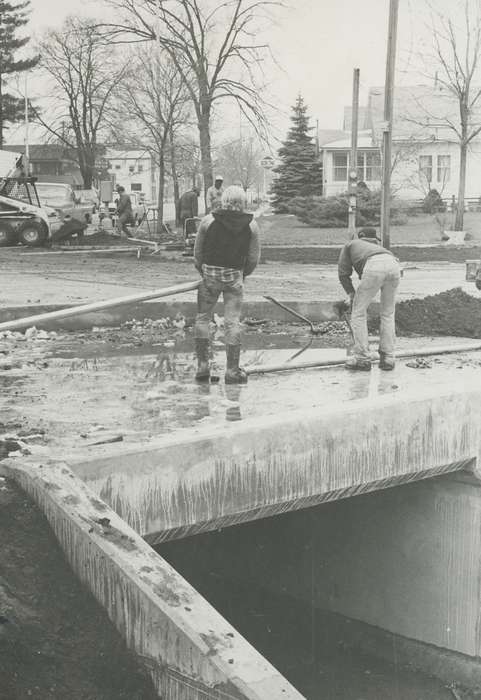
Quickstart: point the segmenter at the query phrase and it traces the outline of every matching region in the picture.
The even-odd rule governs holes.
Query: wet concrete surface
[[[95,343],[82,344],[79,334],[71,333],[68,337],[16,343],[0,361],[0,422],[3,434],[35,433],[39,439],[31,438],[30,449],[41,453],[46,443],[68,456],[68,449],[111,441],[138,442],[176,431],[192,431],[230,421],[360,399],[380,394],[395,393],[442,384],[471,387],[481,381],[481,352],[426,357],[425,361],[401,359],[393,372],[381,372],[376,365],[370,373],[352,373],[341,368],[319,369],[252,375],[247,386],[225,386],[223,380],[225,357],[222,341],[214,340],[213,371],[221,378],[217,384],[197,385],[194,380],[195,364],[192,338],[181,333],[159,343],[123,342],[119,331],[116,343],[100,339]],[[254,334],[247,339],[243,360],[245,367],[287,361],[309,340],[308,336]],[[345,360],[346,349],[322,346],[342,343],[343,339],[320,337],[300,356],[300,360]],[[418,338],[400,339],[399,349],[463,344],[462,338]]]

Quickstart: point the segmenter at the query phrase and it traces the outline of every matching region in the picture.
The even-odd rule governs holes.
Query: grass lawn
[[[328,228],[324,229],[308,227],[301,223],[296,217],[287,215],[269,215],[259,217],[258,221],[262,230],[262,242],[266,245],[312,245],[341,244],[346,242],[349,238],[347,229],[336,229]],[[391,244],[441,243],[441,235],[433,215],[423,215],[410,218],[404,226],[391,226]],[[481,243],[481,212],[466,212],[464,219],[464,229],[472,235],[471,243]],[[447,224],[450,225],[454,216],[453,214],[447,214]]]

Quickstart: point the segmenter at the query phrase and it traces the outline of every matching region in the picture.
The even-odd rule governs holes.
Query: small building
[[[423,198],[430,189],[436,189],[443,198],[456,197],[458,192],[460,151],[456,136],[449,124],[456,124],[458,107],[455,99],[447,90],[437,86],[414,86],[396,88],[394,101],[392,186],[393,193],[401,199],[411,200]],[[367,106],[360,109],[359,120],[357,169],[358,179],[365,182],[370,189],[379,189],[381,185],[382,141],[384,88],[370,88]],[[343,128],[333,138],[329,138],[329,132],[320,132],[320,147],[323,166],[323,193],[325,197],[347,191],[350,147],[351,109],[346,107]],[[481,196],[481,135],[472,141],[468,149],[466,187],[466,198],[477,198]]]
[[[64,145],[58,144],[31,144],[29,149],[30,173],[40,181],[70,184],[74,186],[83,186],[83,181],[76,157],[75,153]],[[10,145],[2,146],[4,150],[25,154],[26,149],[24,144],[20,145]]]

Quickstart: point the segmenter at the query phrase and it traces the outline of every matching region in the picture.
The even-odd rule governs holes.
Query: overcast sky
[[[384,81],[389,0],[290,0],[291,9],[279,13],[279,24],[270,30],[267,38],[274,54],[283,71],[272,70],[272,89],[276,102],[286,115],[299,92],[304,96],[313,119],[319,118],[320,128],[342,128],[343,107],[351,101],[353,67],[359,67],[361,74],[361,102],[365,101],[368,88],[373,85],[382,85]],[[400,0],[398,44],[397,84],[417,83],[412,71],[415,54],[420,44],[415,37],[429,15],[419,11],[425,0]],[[48,26],[60,25],[68,14],[81,14],[98,17],[103,4],[101,0],[32,0],[31,29],[38,35]],[[445,6],[452,9],[458,0],[436,0],[436,7]]]

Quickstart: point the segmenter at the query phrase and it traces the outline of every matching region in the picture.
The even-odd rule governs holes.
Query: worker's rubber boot
[[[390,371],[394,370],[395,366],[395,361],[393,356],[389,355],[382,351],[379,351],[379,369],[386,371]]]
[[[354,355],[348,358],[345,364],[345,368],[349,370],[366,371],[371,371],[371,361],[368,359],[364,359],[356,358]]]
[[[198,364],[195,380],[198,382],[208,382],[210,379],[209,352],[209,338],[195,338],[195,348]]]
[[[248,379],[246,373],[243,369],[239,367],[240,352],[241,346],[240,345],[226,345],[226,350],[227,362],[225,376],[225,384],[246,384]]]

